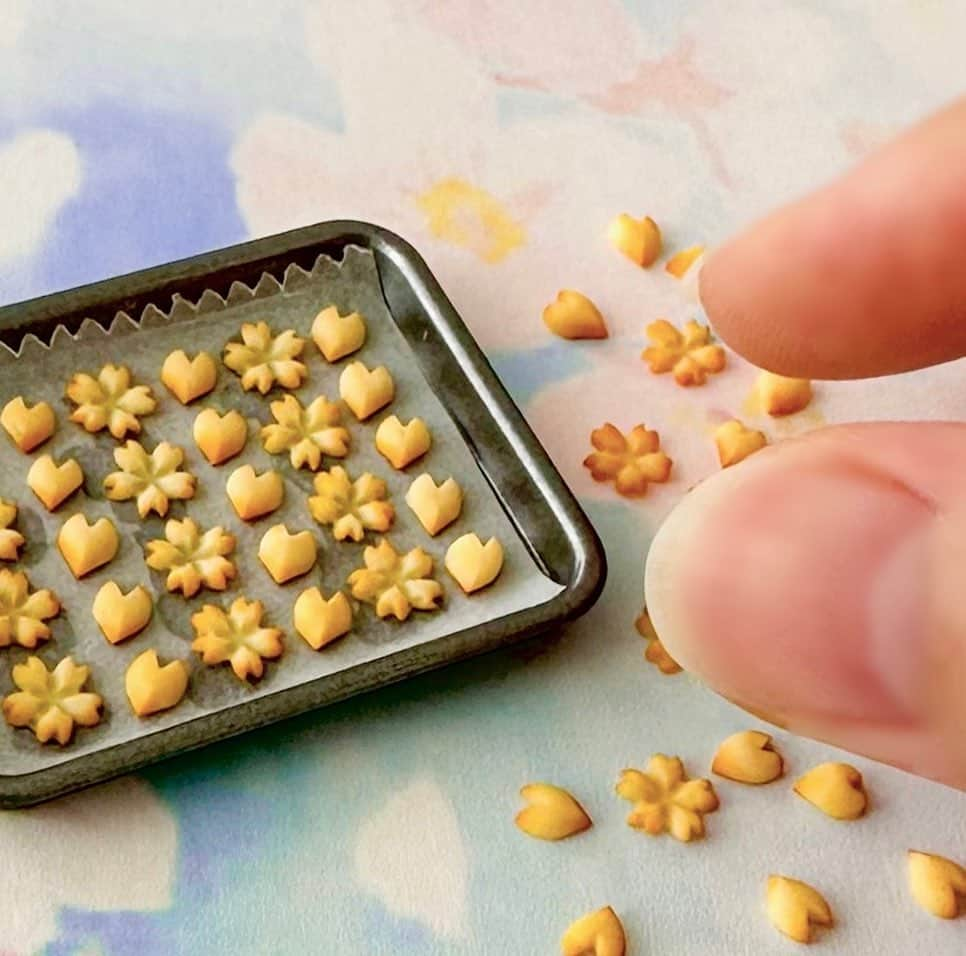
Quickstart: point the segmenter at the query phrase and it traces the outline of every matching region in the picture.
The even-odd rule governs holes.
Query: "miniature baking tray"
[[[128,317],[171,313],[188,306],[202,319],[212,298],[230,301],[236,289],[256,290],[270,277],[319,274],[321,257],[343,264],[355,249],[371,254],[389,319],[404,339],[422,377],[440,403],[533,563],[554,587],[534,603],[448,631],[425,642],[388,650],[382,656],[167,725],[149,724],[131,738],[72,755],[69,748],[49,763],[25,772],[13,772],[0,761],[0,807],[24,806],[128,772],[151,762],[530,637],[585,612],[599,596],[606,576],[605,555],[595,532],[421,257],[401,238],[374,225],[339,220],[307,227],[0,309],[0,342],[15,352],[51,342],[90,329],[90,321],[107,330],[117,326],[119,312]]]

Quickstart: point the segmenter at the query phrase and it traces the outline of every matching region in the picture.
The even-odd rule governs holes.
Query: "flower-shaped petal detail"
[[[67,744],[72,737],[75,725],[90,727],[96,725],[101,719],[102,698],[96,693],[81,691],[89,675],[89,667],[75,663],[71,657],[64,657],[50,672],[40,658],[31,655],[24,663],[13,666],[12,677],[18,690],[4,698],[2,706],[4,717],[11,726],[20,727],[30,726],[41,743],[54,739],[61,745]]]
[[[203,586],[215,590],[224,590],[237,573],[234,565],[227,557],[235,548],[235,539],[218,525],[202,533],[197,524],[190,517],[180,521],[172,519],[165,524],[165,538],[152,540],[146,545],[146,564],[154,570],[168,572],[166,584],[168,591],[181,591],[186,598],[194,596]]]
[[[643,656],[660,671],[666,675],[673,675],[681,672],[682,668],[671,656],[667,651],[652,624],[648,613],[645,608],[634,622],[637,633],[648,642]]]
[[[710,329],[692,320],[685,323],[682,333],[665,319],[660,319],[647,325],[646,334],[652,345],[642,352],[642,357],[649,365],[653,373],[658,374],[672,371],[676,382],[681,386],[701,385],[706,382],[707,375],[722,371],[726,363],[725,351],[721,346],[712,343]]]
[[[264,610],[261,601],[250,601],[240,596],[231,605],[227,612],[219,607],[207,603],[199,612],[192,615],[191,622],[196,634],[191,648],[200,654],[205,664],[211,666],[228,662],[238,679],[260,678],[264,671],[263,659],[277,659],[283,652],[282,632],[278,629],[260,626]]]
[[[352,571],[348,580],[353,596],[360,601],[374,605],[377,614],[381,617],[395,616],[399,621],[405,620],[414,608],[427,611],[438,610],[438,602],[442,596],[442,586],[432,577],[433,559],[420,548],[415,548],[401,556],[385,538],[379,545],[366,547],[364,554],[365,567]]]
[[[632,803],[633,807],[627,821],[630,826],[653,835],[658,835],[666,831],[683,843],[704,836],[703,815],[718,809],[718,800],[711,782],[705,779],[688,779],[680,758],[657,754],[651,758],[645,770],[627,769],[622,772],[616,788],[618,795]]]
[[[583,463],[590,471],[593,478],[598,482],[613,481],[619,494],[628,497],[638,497],[646,494],[648,483],[662,483],[668,481],[673,461],[660,449],[660,439],[657,432],[648,430],[642,425],[636,425],[626,436],[610,422],[591,432],[591,444],[597,450],[585,458]]]
[[[387,499],[387,487],[384,481],[367,472],[352,481],[343,467],[336,466],[327,471],[320,472],[314,479],[316,494],[307,500],[311,515],[319,524],[330,525],[335,540],[361,541],[367,530],[383,533],[389,530],[395,518],[395,508]]]
[[[18,510],[15,504],[4,499],[0,498],[0,560],[17,561],[19,554],[19,548],[24,545],[25,540],[21,534],[10,527],[16,519]]]
[[[136,440],[128,440],[124,446],[115,450],[114,457],[120,471],[112,473],[104,479],[105,494],[110,500],[121,501],[136,498],[138,511],[142,519],[152,511],[163,517],[167,514],[170,499],[186,500],[194,496],[197,481],[189,472],[180,471],[184,456],[181,449],[166,442],[160,442],[150,454]]]
[[[86,373],[78,373],[73,376],[66,389],[67,398],[77,406],[70,416],[70,420],[80,424],[89,432],[97,432],[107,428],[116,439],[123,439],[128,432],[139,433],[141,429],[138,417],[152,413],[157,407],[149,386],[131,386],[131,372],[126,367],[109,364],[103,367],[96,378]]]
[[[51,590],[44,589],[31,592],[28,579],[24,572],[15,572],[0,568],[0,648],[15,644],[32,649],[41,641],[49,639],[51,632],[50,627],[44,622],[58,615],[61,605]]]
[[[226,366],[241,377],[242,387],[246,390],[256,389],[264,396],[276,382],[282,387],[292,389],[299,387],[307,374],[306,366],[297,359],[304,347],[304,341],[291,328],[275,336],[266,322],[244,323],[241,328],[242,342],[229,342],[224,349],[224,361]]]
[[[340,425],[341,413],[338,404],[329,401],[324,395],[318,397],[305,409],[294,395],[286,395],[281,400],[271,402],[270,408],[277,424],[271,424],[262,428],[261,434],[265,450],[271,454],[278,454],[288,451],[293,468],[307,467],[314,471],[319,469],[324,454],[337,458],[344,458],[349,452],[350,436],[348,430]]]

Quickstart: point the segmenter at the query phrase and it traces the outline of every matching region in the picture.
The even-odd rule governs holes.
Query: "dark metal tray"
[[[0,340],[16,350],[27,333],[48,342],[59,325],[74,333],[89,318],[107,328],[119,311],[136,317],[150,304],[166,312],[176,295],[193,302],[208,288],[224,296],[235,280],[254,287],[263,273],[276,275],[292,262],[309,271],[320,254],[340,261],[349,245],[372,251],[391,316],[412,349],[425,379],[444,405],[506,513],[539,567],[563,589],[548,601],[360,665],[129,740],[28,773],[8,774],[0,765],[0,807],[16,807],[38,802],[137,768],[148,763],[534,635],[587,611],[600,594],[606,575],[605,555],[596,533],[421,257],[403,239],[378,227],[350,220],[323,223],[2,308],[0,312]]]

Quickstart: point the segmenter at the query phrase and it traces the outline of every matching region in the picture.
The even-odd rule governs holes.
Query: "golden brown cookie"
[[[107,428],[113,437],[120,440],[129,432],[137,434],[142,430],[138,417],[152,413],[157,406],[149,387],[143,385],[131,386],[131,372],[126,367],[107,364],[101,369],[96,378],[86,373],[76,373],[67,385],[66,393],[69,400],[77,406],[70,416],[70,420],[79,424],[88,432],[95,433]]]
[[[363,318],[357,311],[341,316],[336,306],[332,305],[320,311],[313,322],[311,334],[315,343],[328,362],[333,363],[361,348],[366,340],[366,326]]]
[[[947,919],[955,919],[963,912],[966,901],[966,868],[951,860],[937,855],[910,850],[907,857],[909,887],[913,897],[919,906],[936,917]]]
[[[660,255],[662,247],[662,239],[660,230],[656,222],[648,216],[638,220],[623,212],[611,222],[608,232],[609,240],[614,247],[637,265],[647,267],[653,264]]]
[[[351,482],[347,472],[341,466],[336,466],[328,471],[319,473],[314,479],[315,495],[308,499],[308,507],[313,518],[322,525],[331,525],[334,538],[340,541],[344,540],[361,541],[367,530],[383,533],[389,530],[395,518],[395,508],[387,499],[387,487],[384,481],[367,472]]]
[[[486,587],[494,581],[502,569],[504,558],[502,544],[492,536],[484,545],[475,533],[467,533],[453,541],[447,550],[444,563],[449,574],[457,581],[464,592],[469,594]]]
[[[280,507],[284,499],[284,484],[280,475],[276,471],[269,469],[258,475],[252,465],[243,465],[233,471],[226,483],[226,493],[234,509],[240,518],[247,521],[252,521],[271,513]]]
[[[120,542],[116,528],[109,518],[101,517],[90,525],[83,514],[77,513],[70,518],[62,525],[57,538],[57,545],[64,559],[74,576],[79,579],[113,560],[119,548]]]
[[[854,767],[848,764],[836,762],[828,762],[815,767],[799,779],[794,785],[794,792],[833,818],[841,820],[855,820],[865,814],[868,804],[868,799],[861,773]]]
[[[26,543],[22,535],[10,526],[16,521],[18,510],[15,504],[4,499],[0,498],[0,560],[9,561],[16,561],[19,557],[19,549]]]
[[[429,451],[432,442],[430,432],[424,421],[417,416],[404,425],[396,415],[390,415],[380,423],[376,431],[375,444],[378,451],[398,470],[402,470]]]
[[[828,927],[833,926],[833,916],[829,905],[822,895],[809,884],[783,876],[773,875],[768,878],[766,894],[766,906],[769,919],[780,932],[797,942],[808,943],[812,941],[813,926]]]
[[[337,404],[329,401],[323,396],[319,396],[305,409],[293,395],[286,395],[280,400],[272,402],[270,408],[277,423],[262,427],[261,436],[265,450],[271,454],[278,454],[288,451],[293,468],[307,467],[314,471],[320,467],[323,454],[341,459],[348,454],[351,439],[348,430],[341,425],[341,412]]]
[[[152,570],[167,571],[166,587],[171,592],[181,591],[185,598],[191,598],[203,587],[219,591],[224,590],[237,573],[235,566],[226,556],[232,553],[235,547],[235,538],[218,525],[202,533],[194,519],[186,518],[182,520],[169,519],[165,525],[165,538],[149,541],[146,546],[146,563]]]
[[[283,584],[310,571],[317,559],[317,544],[309,530],[290,534],[284,524],[278,524],[269,529],[263,536],[259,545],[258,556],[277,584]]]
[[[609,906],[584,916],[573,923],[567,930],[561,940],[561,956],[624,956],[626,949],[626,942],[624,930],[620,920],[612,908]]]
[[[318,587],[313,587],[302,592],[296,600],[293,611],[294,626],[301,637],[315,650],[319,650],[349,632],[352,624],[352,611],[350,603],[342,591],[338,591],[326,599]]]
[[[407,492],[405,500],[424,528],[431,536],[435,536],[459,517],[463,500],[463,493],[458,483],[450,476],[438,486],[427,472],[414,479]]]
[[[760,431],[750,429],[737,419],[733,419],[722,424],[715,430],[714,437],[720,463],[722,468],[733,466],[767,445],[767,437]]]
[[[442,587],[433,577],[433,559],[420,548],[415,548],[401,556],[385,538],[379,545],[366,547],[364,553],[364,567],[351,572],[348,581],[352,594],[356,599],[373,605],[379,617],[395,616],[400,622],[406,620],[413,609],[432,611],[440,609],[437,603],[442,598]]]
[[[149,623],[152,615],[153,607],[152,597],[145,587],[138,585],[130,589],[126,595],[114,581],[108,581],[99,590],[92,605],[92,615],[107,640],[112,644],[117,644],[141,632]]]
[[[217,370],[215,362],[209,353],[202,351],[196,354],[191,360],[183,350],[178,349],[167,356],[162,366],[161,381],[183,405],[187,405],[198,398],[211,392],[214,388],[217,380]]]
[[[23,571],[14,572],[3,567],[0,571],[0,648],[14,644],[31,649],[35,648],[39,642],[50,639],[51,630],[46,621],[57,616],[60,611],[60,602],[51,590],[45,589],[31,591],[28,577]]]
[[[28,486],[49,512],[53,512],[76,491],[83,485],[84,477],[81,467],[74,458],[70,458],[58,465],[50,455],[45,454],[35,460],[28,472],[26,481]]]
[[[675,380],[681,386],[705,385],[708,374],[714,374],[723,370],[726,364],[726,355],[722,346],[712,343],[710,329],[692,320],[686,322],[682,332],[665,319],[659,319],[647,325],[646,334],[652,345],[642,351],[641,356],[655,375],[671,371]]]
[[[291,329],[274,336],[267,322],[244,323],[240,331],[242,342],[228,342],[225,347],[223,359],[226,366],[240,376],[243,390],[257,389],[264,396],[277,382],[282,388],[294,389],[300,386],[307,374],[306,366],[297,359],[304,347],[304,341]]]
[[[697,260],[703,255],[705,248],[703,245],[696,245],[680,251],[671,256],[665,265],[665,271],[676,278],[683,278]]]
[[[639,634],[647,643],[644,653],[644,658],[666,676],[670,676],[680,673],[682,669],[669,653],[654,628],[646,609],[642,609],[641,613],[635,620],[635,628]]]
[[[198,447],[211,465],[218,465],[240,453],[247,442],[247,425],[244,418],[234,409],[220,416],[213,408],[205,408],[196,417],[193,427],[193,437]]]
[[[591,828],[592,821],[584,809],[570,793],[559,787],[546,783],[539,782],[525,785],[519,792],[528,805],[516,815],[515,824],[524,832],[538,839],[553,841],[562,840]]]
[[[364,421],[391,402],[395,394],[395,386],[391,375],[385,366],[380,366],[370,371],[361,361],[355,361],[346,366],[340,376],[339,383],[340,395],[358,420]]]
[[[556,299],[545,307],[542,314],[543,322],[554,335],[568,340],[591,339],[603,339],[608,337],[608,331],[602,315],[594,303],[586,296],[575,290],[565,289],[558,292]]]
[[[260,601],[250,601],[243,597],[237,597],[227,611],[208,603],[190,619],[196,635],[191,648],[198,652],[206,665],[213,666],[228,662],[238,680],[259,679],[264,673],[264,659],[277,659],[283,652],[282,632],[278,629],[260,626],[265,609]]]
[[[637,425],[625,436],[612,424],[606,423],[591,433],[591,443],[595,451],[585,458],[583,464],[590,472],[593,479],[599,482],[613,481],[617,492],[626,497],[638,497],[645,494],[650,483],[663,483],[669,479],[673,461],[660,449],[660,438],[657,432],[648,430],[642,425]]]
[[[136,440],[128,440],[123,447],[114,450],[114,459],[120,470],[109,474],[104,480],[104,489],[107,499],[115,501],[136,500],[139,515],[143,518],[153,511],[162,518],[168,513],[170,500],[186,500],[195,496],[196,480],[190,473],[180,470],[184,460],[183,450],[165,441],[160,442],[150,454]]]
[[[174,707],[181,701],[187,690],[189,673],[187,665],[181,660],[172,660],[162,667],[155,649],[149,649],[136,656],[125,673],[125,690],[134,713],[141,717]]]
[[[19,450],[27,454],[49,439],[55,431],[56,421],[53,410],[47,402],[39,402],[32,406],[28,406],[22,396],[17,396],[6,403],[0,413],[0,423]]]
[[[758,785],[770,783],[781,777],[784,771],[783,759],[775,748],[771,736],[761,731],[742,731],[729,736],[719,747],[714,757],[711,768],[715,774],[737,782]]]
[[[792,414],[802,410],[810,403],[812,396],[811,381],[806,379],[784,377],[762,370],[756,382],[756,393],[763,409],[767,414],[776,417]]]

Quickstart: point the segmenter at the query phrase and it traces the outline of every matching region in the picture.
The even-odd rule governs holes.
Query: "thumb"
[[[726,696],[788,728],[966,789],[966,492],[966,425],[878,423],[827,428],[765,450],[709,479],[687,496],[656,534],[646,569],[646,604],[657,631],[675,659]]]

